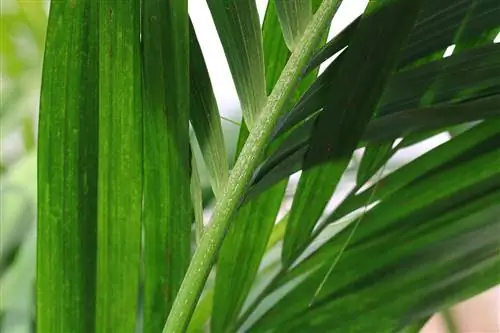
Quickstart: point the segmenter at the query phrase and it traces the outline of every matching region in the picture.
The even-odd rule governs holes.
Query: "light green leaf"
[[[99,4],[99,142],[91,148],[98,151],[98,189],[97,272],[96,323],[95,328],[88,328],[86,332],[94,330],[99,333],[114,331],[121,332],[132,332],[136,329],[141,246],[141,223],[143,192],[143,121],[141,100],[142,86],[140,57],[140,2],[136,0],[110,0]],[[87,271],[83,276],[90,276]]]
[[[272,248],[280,241],[283,239],[285,233],[286,227],[288,220],[289,215],[288,213],[277,223],[276,223],[269,238],[268,245],[267,243],[266,251],[268,251]]]
[[[48,27],[40,106],[38,154],[38,203],[36,305],[37,311],[36,331],[53,333],[74,332],[90,332],[95,330],[96,290],[96,246],[98,179],[98,89],[98,50],[97,9],[96,4],[90,1],[70,2],[52,2]],[[127,320],[135,325],[135,302],[128,303],[119,284],[110,282],[108,291],[102,291],[102,297],[116,292],[113,302],[113,313],[118,315],[124,324]],[[133,261],[122,262],[124,270],[119,270],[120,266],[111,268],[101,259],[101,264],[111,269],[107,272],[101,269],[100,283],[105,283],[102,278],[115,283],[114,276],[126,279],[135,267]],[[103,302],[99,302],[99,313],[104,314],[112,309]],[[128,327],[115,324],[112,317],[104,315],[114,328]],[[119,158],[103,153],[103,160]],[[131,197],[130,193],[124,189],[120,194]],[[107,202],[110,207],[116,207],[114,202]],[[115,174],[119,173],[120,169],[114,169]],[[112,246],[109,238],[105,242]],[[130,289],[128,278],[126,289]],[[120,223],[125,229],[127,224]]]
[[[253,127],[262,108],[266,102],[266,87],[263,50],[262,37],[257,9],[254,1],[248,0],[227,0],[223,1],[215,0],[207,0],[208,4],[223,47],[240,101],[244,119],[249,128]]]
[[[191,249],[191,227],[195,217],[191,200],[193,194],[199,200],[199,187],[191,193],[191,180],[193,169],[189,135],[190,100],[189,45],[189,25],[187,1],[144,0],[142,4],[142,25],[144,84],[144,206],[143,212],[145,237],[144,252],[144,330],[148,332],[160,332],[177,293],[189,264]],[[201,203],[197,200],[195,208],[198,216]]]
[[[190,24],[190,48],[189,52],[190,58],[189,68],[190,74],[190,100],[189,104],[190,112],[190,119],[202,152],[210,177],[212,188],[216,196],[220,195],[227,182],[229,172],[228,167],[228,160],[225,148],[219,112],[206,66],[201,49],[199,44],[192,24]]]
[[[289,49],[293,51],[296,45],[312,17],[313,12],[312,7],[311,0],[275,0],[277,13],[283,33],[284,39]]]
[[[37,190],[36,167],[37,160],[36,153],[31,152],[11,167],[8,172],[1,175],[0,198],[0,203],[2,208],[0,214],[0,267],[5,268],[9,258],[22,242],[35,223],[36,217],[36,194]]]

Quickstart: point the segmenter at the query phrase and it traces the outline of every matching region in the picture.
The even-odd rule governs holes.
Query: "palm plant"
[[[38,185],[37,332],[133,332],[138,328],[144,332],[238,332],[417,332],[429,316],[499,283],[500,145],[500,45],[492,43],[500,28],[500,3],[496,0],[371,0],[362,16],[325,44],[328,27],[342,0],[270,0],[261,28],[254,1],[207,0],[240,98],[243,116],[234,165],[227,163],[219,114],[204,59],[187,12],[187,0],[109,0],[102,2],[65,0],[51,3],[44,63],[39,128]],[[397,153],[444,131],[452,138],[395,170],[386,167]],[[199,164],[191,150],[198,143],[210,176],[215,205],[210,221],[203,222]],[[291,207],[283,219],[277,218],[291,174],[301,171]],[[324,209],[346,184],[353,184],[332,209]],[[325,71],[318,77],[318,65],[332,59]],[[453,43],[454,54],[443,59],[443,52]],[[189,140],[190,123],[198,142]]]

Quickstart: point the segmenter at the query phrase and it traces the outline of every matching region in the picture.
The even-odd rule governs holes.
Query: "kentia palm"
[[[287,332],[372,332],[417,331],[429,316],[499,283],[500,258],[498,251],[500,180],[500,46],[492,41],[500,31],[500,2],[491,0],[416,0],[370,1],[364,14],[325,46],[321,45],[341,0],[270,0],[261,28],[254,1],[207,1],[226,55],[242,107],[243,119],[235,164],[229,172],[220,119],[201,49],[189,21],[186,0],[112,0],[96,5],[92,0],[53,2],[50,15],[43,78],[39,140],[37,332],[134,332],[137,322],[138,289],[144,281],[142,314],[145,332],[202,332],[266,331]],[[198,164],[192,162],[188,123],[192,124],[209,173],[216,204],[209,224],[201,231]],[[399,150],[451,129],[456,134],[448,141],[395,170],[385,172],[387,163]],[[356,173],[354,187],[327,218],[320,218],[346,172]],[[290,174],[302,170],[290,211],[275,225]],[[366,148],[358,168],[348,168],[355,149]],[[316,66],[342,51],[318,78]],[[194,253],[190,254],[194,220],[198,234]],[[454,55],[443,59],[444,50],[451,44],[456,45]],[[206,284],[210,272],[215,272],[215,280]],[[466,123],[470,125],[457,131],[453,126]],[[144,273],[141,277],[141,241]]]

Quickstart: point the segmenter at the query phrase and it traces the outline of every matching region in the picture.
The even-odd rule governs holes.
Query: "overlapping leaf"
[[[499,122],[492,122],[474,131],[467,132],[453,139],[439,150],[429,152],[414,163],[413,167],[396,171],[393,176],[402,179],[412,179],[410,169],[415,171],[425,165],[433,171],[404,187],[400,187],[388,197],[379,197],[383,202],[365,214],[351,240],[345,248],[346,240],[354,227],[352,224],[275,282],[271,291],[301,275],[313,273],[284,297],[258,321],[253,323],[255,331],[277,326],[279,331],[308,329],[321,330],[333,324],[337,331],[360,331],[375,327],[393,330],[399,326],[429,315],[443,307],[499,283],[498,275],[494,273],[499,264],[497,255],[498,239],[490,234],[498,231],[498,200],[500,193],[500,174],[498,168],[500,153],[494,143],[498,141]],[[315,292],[338,255],[339,261],[316,297]],[[449,158],[460,152],[470,159],[451,162]],[[396,302],[380,302],[386,295],[399,294]],[[361,322],[354,320],[362,314],[374,319]],[[434,265],[438,259],[443,265],[438,271]],[[379,186],[382,192],[390,178]],[[450,161],[445,168],[439,166],[445,161]],[[444,151],[448,158],[440,159]],[[483,130],[491,133],[482,136]],[[390,247],[394,251],[383,251]]]
[[[498,99],[495,94],[500,93],[500,64],[498,54],[500,48],[497,43],[477,48],[406,71],[395,73],[389,81],[377,111],[379,115],[370,122],[363,138],[368,141],[376,141],[393,139],[412,132],[424,131],[471,121],[498,116]],[[257,192],[285,176],[300,169],[314,123],[320,113],[313,113],[322,106],[322,96],[328,96],[325,88],[331,85],[338,64],[334,63],[323,75],[331,75],[330,81],[320,78],[303,97],[310,96],[299,102],[294,110],[299,110],[300,117],[312,116],[292,130],[286,139],[266,161],[261,167],[254,179],[256,183],[262,182],[255,191]],[[283,131],[294,126],[290,123],[282,126]],[[417,108],[421,104],[430,106]],[[292,119],[293,115],[286,118]]]
[[[420,1],[398,1],[380,9],[381,4],[372,3],[368,8],[368,13],[376,11],[372,18],[361,21],[353,40],[340,64],[338,72],[333,79],[335,89],[329,90],[329,95],[333,95],[324,106],[324,110],[315,122],[314,129],[304,161],[304,167],[294,199],[284,239],[283,252],[283,264],[290,266],[307,240],[309,235],[331,196],[336,185],[343,173],[382,93],[386,78],[390,75],[399,51],[415,21],[421,6]],[[334,158],[330,163],[317,166],[321,162]],[[393,30],[393,24],[398,26],[397,30]],[[370,62],[364,62],[368,57]]]

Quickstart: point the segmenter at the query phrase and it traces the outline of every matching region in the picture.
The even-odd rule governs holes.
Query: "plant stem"
[[[238,159],[230,175],[228,183],[222,196],[215,207],[211,221],[194,255],[165,325],[162,333],[169,333],[182,332],[186,329],[211,268],[229,226],[230,219],[240,203],[252,175],[258,165],[281,111],[294,88],[311,56],[324,32],[327,28],[338,6],[339,0],[324,0],[306,30],[297,47],[291,56],[260,115],[259,119],[246,142]]]

